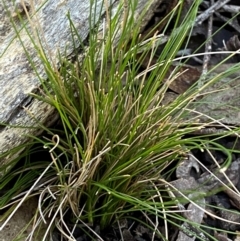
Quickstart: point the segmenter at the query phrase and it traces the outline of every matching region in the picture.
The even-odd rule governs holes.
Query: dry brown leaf
[[[239,39],[237,35],[235,35],[229,39],[226,43],[226,50],[231,51],[236,51],[240,49],[240,43]]]
[[[173,81],[171,83],[169,87],[169,89],[170,89],[176,93],[181,94],[187,91],[192,85],[198,81],[201,75],[201,71],[197,68],[192,66],[183,65],[178,69],[177,73],[180,73],[178,77]],[[175,71],[176,67],[177,66],[170,66],[169,70],[166,75],[165,80],[165,81],[172,76],[172,72]],[[174,73],[173,77],[175,75]]]

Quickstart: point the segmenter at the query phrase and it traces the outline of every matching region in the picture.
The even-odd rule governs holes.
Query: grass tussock
[[[2,188],[15,179],[15,184],[9,192],[5,194],[1,202],[3,207],[14,197],[17,203],[33,195],[40,195],[36,226],[46,221],[49,225],[43,240],[45,240],[51,229],[56,226],[65,237],[72,237],[71,230],[63,229],[65,222],[65,215],[70,215],[73,224],[83,224],[89,228],[89,234],[93,236],[97,235],[90,227],[97,224],[103,229],[126,216],[134,218],[134,213],[142,212],[149,216],[154,216],[163,221],[166,229],[173,219],[183,219],[181,215],[171,213],[176,209],[175,202],[169,198],[161,180],[167,180],[176,166],[192,148],[200,148],[204,146],[204,140],[199,141],[199,137],[185,137],[190,133],[201,128],[194,119],[186,123],[183,118],[191,112],[188,106],[198,94],[199,90],[195,87],[166,105],[162,103],[169,85],[174,79],[178,73],[172,74],[167,81],[163,82],[166,73],[192,26],[188,23],[194,22],[200,0],[196,1],[180,24],[181,2],[169,15],[169,22],[174,16],[176,31],[173,31],[158,60],[157,64],[152,67],[151,61],[161,40],[161,35],[155,34],[142,39],[140,33],[140,26],[135,21],[132,13],[137,2],[126,3],[125,9],[120,7],[116,15],[112,16],[107,12],[106,18],[92,29],[89,35],[88,46],[84,45],[69,16],[69,21],[72,32],[73,46],[80,44],[85,58],[73,61],[69,60],[63,55],[59,55],[60,68],[48,58],[43,48],[37,45],[38,56],[42,62],[48,77],[47,81],[41,79],[41,95],[33,95],[40,100],[48,103],[55,108],[59,116],[58,125],[53,128],[47,128],[40,124],[39,125],[45,132],[45,136],[33,137],[28,147],[17,160],[13,160],[16,164],[15,169],[9,169],[1,181]],[[146,56],[150,56],[146,69],[142,71],[139,67]],[[124,9],[123,14],[124,28],[118,24],[122,11]],[[24,161],[24,168],[16,168],[18,161]],[[163,236],[160,232],[155,229],[156,235]],[[154,230],[156,226],[145,223]],[[102,33],[100,39],[98,32]]]

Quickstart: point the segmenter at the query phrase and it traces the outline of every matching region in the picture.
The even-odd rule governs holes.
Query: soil
[[[36,198],[31,198],[24,202],[21,206],[16,212],[0,233],[0,241],[11,241],[16,238],[19,238],[16,240],[27,240],[32,231],[32,225],[29,225],[30,222],[34,217],[38,204],[38,199]],[[33,236],[33,240],[36,241],[42,241],[43,234],[44,234],[47,227],[47,224],[44,228],[43,226],[42,229],[38,231],[38,235],[36,232]],[[0,226],[4,225],[4,221],[0,221]]]

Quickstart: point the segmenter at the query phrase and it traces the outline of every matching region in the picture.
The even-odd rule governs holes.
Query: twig
[[[207,39],[205,43],[205,54],[203,59],[203,63],[202,76],[204,77],[208,71],[208,66],[211,56],[210,54],[207,54],[212,51],[212,37],[213,21],[213,15],[211,15],[208,20],[208,24]],[[211,5],[213,6],[214,4],[214,0],[211,0]],[[199,84],[201,84],[200,82]]]
[[[240,12],[240,6],[232,5],[224,5],[222,8],[224,11],[232,13],[237,14]]]
[[[240,26],[236,18],[233,17],[230,19],[226,17],[221,15],[220,13],[215,11],[214,14],[221,20],[225,23],[228,24],[233,28],[240,34]],[[231,5],[225,5],[221,8],[224,9],[226,9],[224,10],[231,13],[234,11],[228,11],[229,9],[233,10],[233,7],[238,10],[239,10],[238,12],[234,12],[234,13],[238,13],[240,11],[240,7]],[[201,4],[205,7],[209,9],[210,8],[209,3],[204,1],[204,2]],[[231,8],[228,7],[231,6]],[[234,7],[239,7],[237,8]]]
[[[212,51],[212,38],[213,20],[213,14],[211,14],[208,19],[208,24],[207,39],[205,43],[205,53],[203,59],[202,75],[198,82],[198,88],[201,88],[206,77],[206,75],[208,71],[208,65],[211,58],[211,55],[209,54],[208,53]],[[214,0],[211,0],[211,6],[215,5],[214,4]]]
[[[212,14],[223,6],[231,0],[219,0],[204,12],[197,17],[195,23],[195,25],[199,25],[202,24],[203,21],[209,18]]]
[[[232,19],[229,19],[226,17],[217,12],[215,12],[216,16],[222,20],[222,21],[227,23],[228,24],[233,28],[240,34],[240,25],[239,25],[237,20],[236,18]]]

